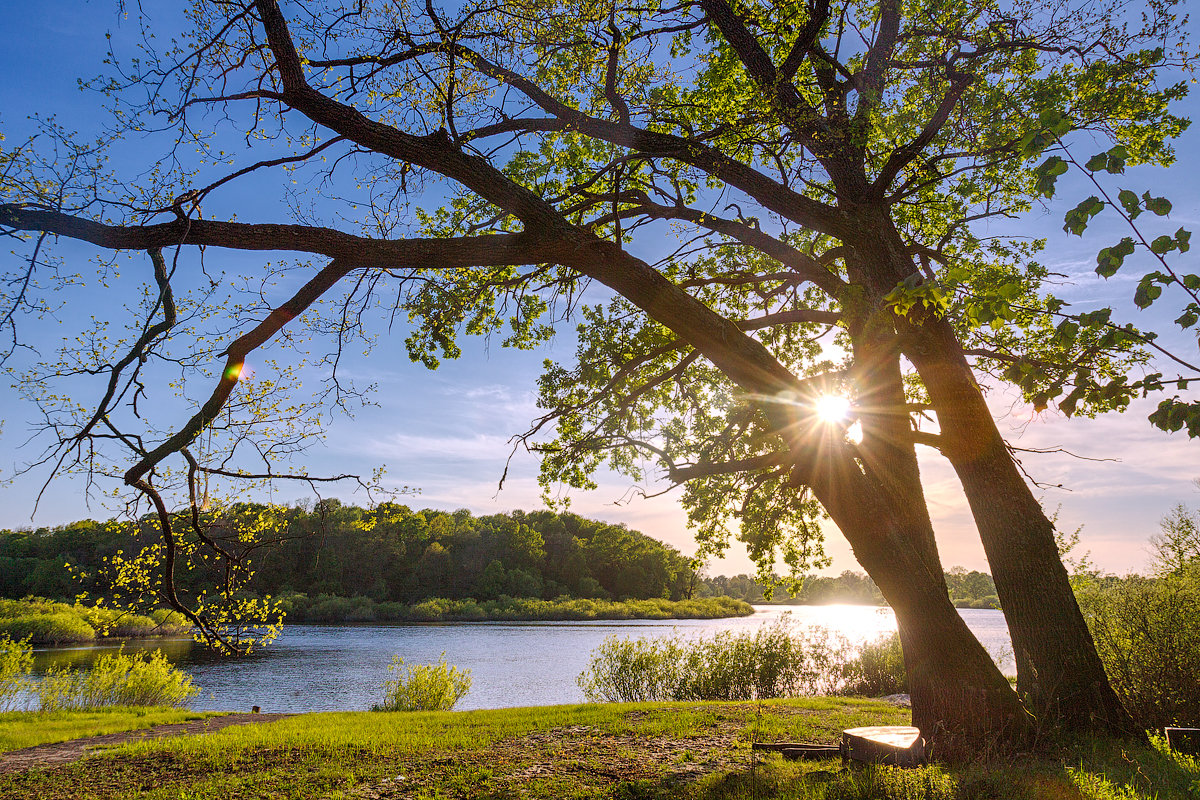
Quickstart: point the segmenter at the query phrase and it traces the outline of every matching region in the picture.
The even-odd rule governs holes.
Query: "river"
[[[127,643],[126,650],[162,648],[172,662],[191,673],[203,692],[190,703],[196,710],[248,710],[257,704],[265,712],[297,712],[366,709],[379,700],[393,654],[413,664],[436,662],[444,651],[448,663],[470,669],[475,683],[458,708],[469,709],[576,703],[585,699],[574,681],[587,665],[591,653],[607,636],[637,637],[666,635],[676,631],[686,636],[701,636],[724,630],[748,631],[788,613],[796,627],[820,627],[860,643],[896,630],[891,609],[864,606],[757,606],[753,616],[718,620],[551,622],[487,622],[405,625],[286,626],[283,635],[269,646],[241,659],[221,658],[188,641],[176,640]],[[1001,611],[964,609],[959,612],[985,647],[997,658],[1006,674],[1015,674],[1009,637]],[[117,645],[37,649],[35,653],[35,674],[54,664],[85,665]]]

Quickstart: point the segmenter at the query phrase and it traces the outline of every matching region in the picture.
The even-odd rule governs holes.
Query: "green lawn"
[[[1168,757],[1159,749],[1079,746],[1060,761],[1019,760],[955,770],[934,767],[904,771],[887,768],[843,768],[840,761],[788,762],[750,750],[751,741],[802,740],[835,743],[842,728],[866,724],[905,724],[908,711],[877,702],[836,697],[765,703],[675,703],[571,706],[446,713],[342,713],[302,715],[267,724],[233,727],[211,735],[139,742],[60,768],[0,776],[0,797],[41,798],[300,798],[413,798],[578,798],[716,800],[791,798],[798,800],[916,800],[920,798],[967,800],[1195,800],[1200,797],[1200,769],[1194,760]]]
[[[156,725],[201,719],[215,714],[196,712],[174,708],[134,708],[125,707],[83,711],[63,711],[47,713],[29,712],[0,712],[0,752],[64,741],[71,739],[147,728]]]

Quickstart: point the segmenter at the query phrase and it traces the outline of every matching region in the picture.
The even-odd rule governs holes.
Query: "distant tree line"
[[[697,579],[692,562],[677,551],[648,536],[621,526],[548,511],[520,512],[477,517],[466,511],[415,510],[390,502],[368,510],[329,499],[310,504],[287,507],[241,504],[226,511],[228,536],[254,528],[267,545],[254,552],[255,575],[248,589],[261,594],[302,594],[366,598],[411,604],[430,598],[492,600],[500,597],[629,599],[686,599],[692,596]],[[129,554],[131,533],[145,546],[154,544],[157,535],[150,522],[84,521],[62,526],[19,531],[0,531],[0,597],[18,598],[30,595],[61,599],[73,598],[81,592],[102,597],[106,591],[106,560],[122,551]],[[183,590],[195,589],[214,577],[195,570],[179,577]],[[265,515],[273,519],[266,527],[260,521]]]
[[[885,600],[875,583],[866,574],[845,570],[838,576],[806,576],[798,592],[790,592],[787,584],[781,581],[771,585],[770,599],[766,597],[766,587],[750,575],[701,577],[696,596],[727,596],[750,603],[774,602],[800,605],[843,604],[886,605]],[[962,608],[999,608],[995,585],[990,575],[956,566],[945,574],[949,595],[955,606]]]

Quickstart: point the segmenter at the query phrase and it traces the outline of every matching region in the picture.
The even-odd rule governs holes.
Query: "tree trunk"
[[[1113,692],[1077,604],[1053,537],[1053,528],[1009,455],[951,325],[932,317],[921,323],[899,323],[903,351],[916,367],[936,410],[943,443],[942,451],[957,472],[973,514],[1009,628],[1018,669],[1018,689],[1028,708],[1041,719],[1092,733],[1142,735]],[[856,243],[846,265],[859,272],[871,298],[866,305],[896,319],[879,301],[916,268],[886,208],[867,206],[857,209],[865,235]]]
[[[942,451],[958,474],[977,525],[1011,635],[1018,671],[1018,689],[1031,711],[1041,719],[1072,729],[1111,735],[1144,736],[1113,692],[1078,606],[1056,546],[1053,527],[1018,470],[999,433],[951,327],[939,320],[910,328],[906,353],[918,370],[934,404],[944,444]]]
[[[942,575],[932,576],[922,545],[933,534],[918,521],[927,517],[914,506],[923,504],[919,493],[901,505],[882,491],[860,469],[858,464],[830,441],[824,449],[823,465],[807,474],[806,481],[850,543],[856,557],[880,589],[896,615],[909,681],[914,725],[921,729],[937,757],[954,760],[970,757],[984,750],[1024,741],[1032,721],[1015,692],[949,601]]]

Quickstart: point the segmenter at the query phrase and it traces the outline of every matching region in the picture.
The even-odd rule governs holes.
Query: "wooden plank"
[[[919,729],[909,726],[869,726],[843,730],[842,751],[843,757],[857,761],[909,767],[924,763],[925,759],[924,741],[921,737]]]

